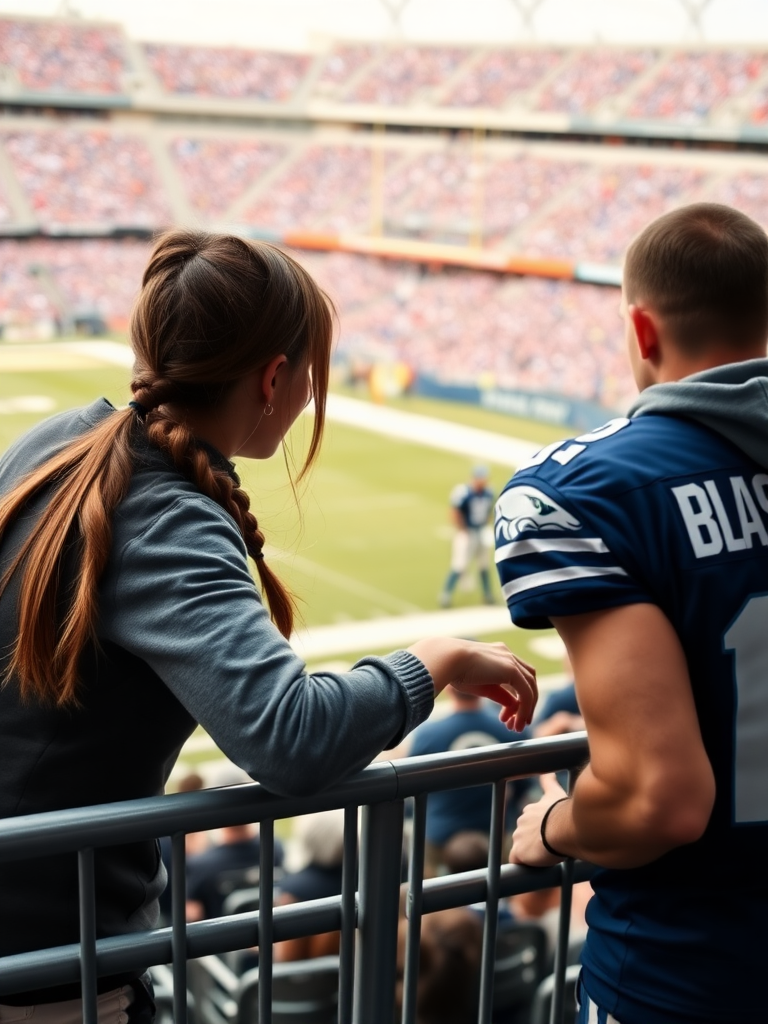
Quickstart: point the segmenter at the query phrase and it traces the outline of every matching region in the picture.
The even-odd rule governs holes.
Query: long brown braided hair
[[[133,471],[135,443],[142,436],[171,457],[177,469],[232,516],[256,565],[274,623],[288,637],[293,625],[293,599],[263,558],[264,536],[236,476],[212,460],[176,410],[214,409],[244,375],[267,365],[275,356],[285,354],[292,371],[301,370],[310,374],[314,401],[314,426],[301,477],[317,456],[323,431],[333,325],[332,307],[321,289],[298,263],[276,247],[233,236],[174,230],[160,237],[153,248],[131,319],[130,336],[136,359],[131,389],[144,414],[139,419],[134,408],[117,411],[34,471],[0,501],[0,536],[43,488],[52,488],[56,500],[48,500],[0,583],[0,596],[14,576],[19,574],[18,633],[4,677],[17,679],[22,697],[51,700],[60,705],[77,704],[78,665],[85,646],[95,639],[98,585],[111,551],[113,513],[128,491]],[[65,590],[60,584],[65,553],[69,561],[75,555],[74,582]]]

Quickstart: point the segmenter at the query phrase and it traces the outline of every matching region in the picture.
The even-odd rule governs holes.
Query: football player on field
[[[471,481],[467,484],[459,484],[452,490],[450,498],[451,518],[455,531],[452,543],[450,570],[439,598],[440,607],[449,607],[457,583],[473,561],[477,566],[485,604],[494,604],[490,578],[490,567],[493,548],[493,531],[491,525],[495,495],[488,485],[490,472],[484,464],[473,467]]]
[[[580,1022],[639,1024],[756,1024],[765,1020],[764,974],[768,944],[768,451],[768,237],[755,222],[726,206],[699,204],[672,211],[647,227],[627,250],[621,308],[630,360],[641,395],[628,413],[595,432],[546,447],[516,473],[497,502],[496,557],[502,586],[514,623],[531,629],[554,625],[567,645],[590,744],[590,758],[568,798],[551,775],[543,778],[543,798],[525,808],[513,837],[512,862],[543,866],[574,856],[597,864],[580,987]]]

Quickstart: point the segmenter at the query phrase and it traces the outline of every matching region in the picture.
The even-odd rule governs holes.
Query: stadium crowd
[[[376,260],[349,254],[336,253],[324,255],[305,254],[304,261],[333,297],[342,313],[338,357],[358,367],[383,362],[406,362],[415,371],[457,383],[480,380],[494,386],[551,392],[596,401],[612,408],[622,407],[635,391],[626,364],[618,307],[618,292],[612,288],[530,278],[517,279],[480,271],[446,270],[420,272],[416,265]]]
[[[422,91],[442,84],[457,71],[460,65],[469,56],[470,50],[454,47],[423,47],[407,45],[390,49],[375,66],[346,92],[343,98],[350,102],[384,105],[395,105],[408,103],[421,96]]]
[[[534,49],[529,51],[491,50],[469,68],[442,101],[446,105],[457,107],[498,107],[506,105],[532,88],[556,67],[563,57],[563,50]]]
[[[665,118],[684,123],[704,120],[716,106],[745,92],[768,68],[768,58],[755,52],[734,50],[722,52],[683,52],[674,55],[640,91],[629,108],[629,116],[635,118]]]
[[[628,87],[658,59],[658,52],[649,49],[634,51],[585,51],[577,53],[555,77],[548,82],[535,104],[537,109],[549,111],[561,111],[573,114],[584,114],[606,101],[621,95]]]
[[[308,94],[341,102],[392,106],[418,102],[455,107],[531,107],[536,110],[590,115],[608,100],[626,117],[644,119],[673,119],[695,123],[708,119],[723,103],[734,100],[750,104],[743,120],[762,123],[768,118],[765,88],[749,96],[768,71],[768,57],[746,49],[696,50],[624,49],[595,45],[587,48],[434,46],[364,42],[337,43],[327,54],[280,52],[232,47],[195,46],[150,42],[139,44],[158,90],[169,94],[283,104],[297,98],[306,84]],[[38,92],[109,96],[130,93],[132,77],[141,78],[141,68],[133,65],[122,29],[118,26],[61,19],[37,20],[0,18],[0,64],[10,69],[23,89]]]
[[[119,226],[152,228],[171,222],[170,209],[152,156],[145,142],[139,137],[105,129],[77,130],[62,128],[43,131],[15,131],[3,135],[3,142],[18,180],[40,222],[50,229],[71,225],[105,228]]]
[[[305,76],[312,61],[310,55],[249,50],[230,47],[204,47],[153,43],[145,44],[144,51],[152,71],[167,92],[188,95],[257,100],[268,102],[284,102],[290,99]]]
[[[203,218],[222,217],[237,198],[285,155],[287,147],[277,144],[254,140],[238,140],[222,138],[201,138],[179,137],[170,143],[172,158],[182,180],[191,206]]]
[[[122,30],[112,26],[83,25],[61,21],[31,21],[2,18],[0,22],[0,65],[13,69],[22,87],[28,90],[51,93],[80,93],[96,95],[119,94],[125,92],[123,76],[127,69]]]

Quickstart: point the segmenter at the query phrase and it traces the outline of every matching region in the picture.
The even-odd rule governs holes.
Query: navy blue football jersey
[[[477,490],[466,484],[459,484],[451,491],[450,503],[460,514],[466,527],[470,529],[480,529],[488,524],[492,518],[495,496],[493,491],[488,488]]]
[[[729,441],[695,422],[666,415],[644,415],[631,420],[616,419],[597,431],[545,448],[515,474],[496,504],[496,557],[502,588],[515,624],[531,628],[547,627],[550,618],[641,602],[658,604],[675,628],[686,655],[704,743],[716,777],[716,803],[704,837],[636,870],[599,870],[588,911],[589,935],[583,959],[585,986],[593,1000],[625,1024],[756,1024],[766,1018],[763,977],[768,949],[768,600],[768,474]],[[664,695],[659,694],[659,713],[663,715]]]

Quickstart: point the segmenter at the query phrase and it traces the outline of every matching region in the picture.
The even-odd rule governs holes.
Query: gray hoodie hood
[[[720,366],[688,376],[680,381],[653,385],[642,392],[629,411],[629,417],[652,413],[676,415],[692,419],[719,433],[763,467],[768,468],[768,359],[754,359]]]

